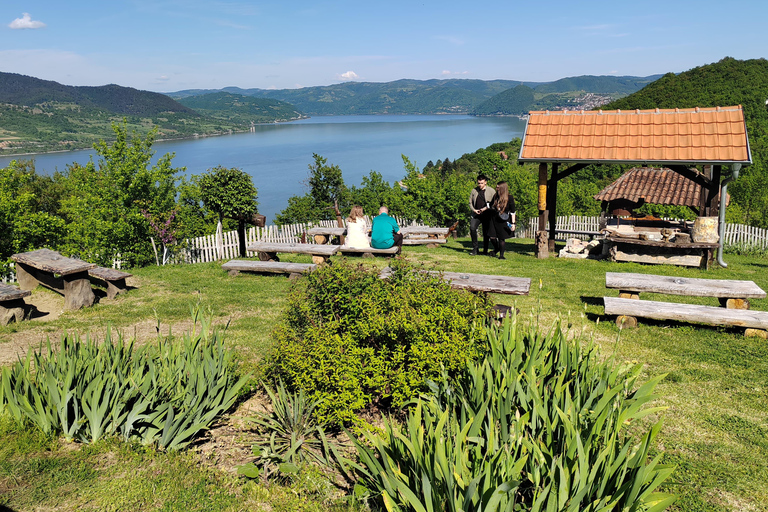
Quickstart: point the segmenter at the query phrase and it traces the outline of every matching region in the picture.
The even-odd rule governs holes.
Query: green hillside
[[[735,220],[768,228],[768,104],[768,59],[740,60],[727,57],[718,62],[698,67],[676,75],[671,72],[638,92],[604,106],[605,109],[687,108],[743,105],[744,112],[754,164],[741,172],[741,176],[728,188],[735,205],[729,206],[728,213],[733,215]]]
[[[499,93],[476,107],[472,113],[476,115],[523,115],[533,110],[590,109],[635,92],[657,79],[662,75],[655,75],[647,77],[634,77],[594,76],[586,75],[561,79],[554,82],[538,84],[531,87],[519,86]]]
[[[257,98],[224,92],[220,92],[182,98],[178,100],[179,103],[201,114],[245,127],[253,123],[261,123],[289,121],[306,117],[291,104],[277,100],[262,98]]]
[[[353,82],[324,86],[277,90],[226,88],[221,91],[248,96],[274,99],[288,102],[307,115],[401,114],[469,113],[479,104],[501,92],[521,84],[519,81],[501,80],[484,81],[480,80],[416,80],[405,79],[387,83]],[[188,90],[168,94],[172,97],[178,99],[214,91]]]

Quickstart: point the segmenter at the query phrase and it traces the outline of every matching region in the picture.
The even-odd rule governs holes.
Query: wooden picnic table
[[[21,290],[17,287],[0,283],[0,326],[8,325],[13,320],[20,322],[24,319],[26,312],[26,305],[24,298],[32,293],[26,290]]]
[[[450,229],[450,228],[424,226],[405,226],[400,229],[400,233],[402,233],[404,237],[412,237],[425,236],[429,238],[446,238]]]
[[[257,252],[258,256],[261,261],[279,261],[277,253],[291,253],[308,254],[312,256],[313,263],[317,264],[321,264],[327,261],[329,257],[336,254],[339,250],[339,245],[334,245],[287,243],[256,242],[248,246],[249,251]]]
[[[462,289],[474,292],[483,292],[516,295],[529,295],[531,279],[507,276],[455,272],[433,271],[427,271],[427,273],[440,277],[451,285],[452,288],[458,289]],[[380,278],[385,279],[389,277],[392,273],[391,267],[385,267],[380,274]]]
[[[313,238],[316,244],[325,244],[333,237],[339,237],[346,236],[347,232],[347,228],[343,227],[327,227],[319,226],[308,229],[306,233]]]
[[[65,309],[76,310],[94,303],[95,298],[88,275],[88,270],[97,266],[81,260],[65,257],[55,251],[48,249],[39,249],[30,252],[15,254],[10,258],[16,262],[16,272],[19,285],[22,290],[32,290],[41,284],[63,295],[65,299]]]

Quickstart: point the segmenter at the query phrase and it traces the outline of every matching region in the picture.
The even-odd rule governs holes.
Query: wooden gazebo
[[[554,250],[557,194],[557,186],[559,181],[592,164],[631,164],[667,168],[700,185],[699,216],[710,216],[713,212],[713,206],[720,191],[721,179],[724,166],[736,171],[752,162],[742,106],[678,109],[590,111],[538,111],[530,112],[518,161],[539,163],[538,195],[539,231],[537,238],[537,256]],[[548,219],[550,232],[544,234]]]

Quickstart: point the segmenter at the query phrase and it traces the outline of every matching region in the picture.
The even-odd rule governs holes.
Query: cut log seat
[[[398,248],[394,246],[386,249],[379,249],[371,247],[365,248],[357,248],[344,245],[339,247],[339,252],[349,254],[360,254],[364,257],[368,258],[372,258],[376,255],[394,256],[398,253]]]
[[[7,325],[12,321],[20,322],[25,318],[26,310],[26,304],[23,298],[32,294],[27,290],[21,290],[17,287],[0,283],[0,325]]]
[[[127,291],[126,278],[131,277],[132,274],[118,270],[101,267],[95,267],[88,270],[89,278],[93,284],[106,287],[107,293],[107,299],[113,299],[119,294]]]
[[[670,320],[701,323],[710,325],[743,327],[764,330],[768,329],[768,312],[739,309],[731,309],[719,307],[632,299],[611,297],[603,297],[606,315],[612,315],[647,318],[658,320]]]
[[[222,265],[222,269],[227,270],[230,275],[236,275],[240,272],[273,273],[288,274],[288,277],[292,279],[297,277],[305,272],[309,272],[316,269],[318,265],[312,264],[266,261],[232,260]]]

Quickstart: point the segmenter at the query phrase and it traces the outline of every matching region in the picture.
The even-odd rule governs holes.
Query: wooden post
[[[549,224],[549,233],[548,246],[550,254],[555,252],[556,224],[557,182],[557,174],[558,166],[557,162],[552,164],[551,178],[548,182],[547,197],[547,205]]]
[[[547,214],[547,186],[548,164],[543,162],[539,166],[538,193],[538,204],[539,216],[538,229],[535,236],[536,242],[535,252],[538,259],[543,259],[548,257],[548,247],[546,230]]]

